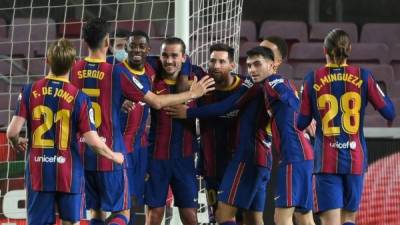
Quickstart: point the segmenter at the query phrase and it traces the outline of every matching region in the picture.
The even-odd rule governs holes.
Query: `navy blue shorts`
[[[312,209],[313,203],[312,182],[313,160],[304,161],[284,164],[279,165],[277,176],[277,180],[275,194],[275,206],[278,208],[282,208],[295,207],[297,212],[298,211],[306,213]]]
[[[198,183],[196,178],[196,174],[193,157],[165,160],[151,160],[149,163],[149,178],[146,182],[145,191],[145,202],[148,206],[154,208],[166,206],[166,201],[169,187],[170,185],[174,196],[174,205],[180,208],[198,208]]]
[[[86,207],[89,209],[101,210],[111,212],[116,212],[128,209],[130,209],[131,206],[129,190],[129,186],[126,169],[121,169],[123,170],[118,170],[106,172],[92,171],[85,171],[85,177],[86,181],[85,185],[86,195]]]
[[[144,197],[145,181],[145,177],[147,170],[147,162],[148,158],[147,153],[147,147],[137,147],[139,148],[135,148],[134,152],[133,152],[127,155],[131,158],[131,165],[127,170],[128,174],[129,188],[131,196],[135,197],[136,201],[136,206],[140,206],[144,205]]]
[[[55,207],[57,206],[60,218],[65,221],[69,221],[74,223],[84,218],[85,212],[84,198],[84,194],[80,193],[47,192],[35,191],[31,190],[28,186],[27,197],[27,207],[28,225],[40,225],[55,224],[56,220],[56,212]]]
[[[314,177],[314,210],[316,213],[338,208],[343,209],[354,212],[358,210],[360,203],[362,194],[363,186],[363,175],[345,174],[315,174]]]
[[[270,170],[265,167],[258,166],[251,162],[252,163],[239,162],[231,161],[226,170],[219,189],[218,192],[218,200],[225,203],[236,207],[252,211],[256,211],[260,212],[264,211],[266,194],[266,187],[270,177]]]

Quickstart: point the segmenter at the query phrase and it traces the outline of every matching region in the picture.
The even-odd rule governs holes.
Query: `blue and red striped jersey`
[[[326,65],[307,75],[304,82],[300,115],[298,121],[298,125],[299,129],[304,129],[310,122],[313,117],[317,121],[317,126],[316,137],[314,145],[315,155],[315,164],[314,169],[316,173],[362,174],[367,169],[367,151],[366,144],[363,132],[364,114],[368,101],[380,112],[382,116],[389,120],[393,120],[395,116],[393,104],[389,98],[380,89],[370,72],[364,69],[354,66],[342,65],[344,66]]]
[[[228,165],[231,160],[236,144],[238,118],[239,110],[237,109],[219,116],[200,118],[201,151],[202,155],[201,165],[203,175],[207,177],[217,177],[222,178],[223,174],[221,174]],[[243,79],[238,76],[234,76],[234,82],[227,88],[223,90],[216,90],[200,98],[197,103],[199,107],[219,102],[231,95],[240,89]]]
[[[120,119],[120,114],[122,98],[126,98],[133,101],[137,102],[142,100],[144,96],[149,90],[136,79],[124,71],[123,65],[119,64],[114,66],[98,59],[86,58],[75,63],[71,71],[71,83],[79,88],[91,98],[94,114],[95,123],[97,131],[104,140],[107,145],[115,152],[127,153],[121,132]],[[110,171],[123,168],[128,165],[119,165],[104,157],[96,154],[92,151],[85,151],[85,169],[95,171]]]
[[[95,129],[94,124],[90,122],[93,112],[89,98],[66,80],[52,76],[48,76],[24,87],[18,99],[19,102],[16,111],[16,116],[21,116],[27,120],[27,131],[29,142],[26,170],[26,183],[31,186],[34,191],[57,191],[71,193],[81,193],[84,189],[84,178],[83,153],[79,147],[78,133],[82,134]]]
[[[272,156],[270,147],[265,142],[267,136],[265,128],[266,128],[269,120],[265,105],[262,86],[259,84],[254,84],[249,78],[245,78],[241,84],[239,89],[223,100],[222,101],[196,108],[191,108],[187,110],[187,118],[205,118],[215,116],[226,115],[239,109],[236,130],[236,140],[234,154],[232,160],[240,162],[252,162],[257,165],[266,167],[270,169],[272,168]]]
[[[264,92],[266,100],[266,106],[271,118],[272,142],[276,148],[279,158],[279,163],[290,163],[313,159],[313,150],[311,145],[304,133],[297,128],[297,124],[296,122],[300,104],[295,87],[286,79],[279,75],[274,74],[268,77],[267,78],[264,83]]]
[[[188,157],[193,155],[196,142],[195,137],[195,119],[175,119],[165,113],[167,112],[162,109],[159,110],[151,109],[151,122],[148,140],[149,142],[148,150],[150,159],[164,160]],[[153,91],[158,95],[177,93],[175,80],[161,79],[156,77],[153,83]],[[187,104],[192,105],[196,102],[192,101]]]
[[[127,148],[128,153],[133,152],[135,148],[135,146],[139,147],[143,147],[147,145],[147,136],[145,132],[146,124],[150,109],[149,105],[140,101],[135,103],[134,108],[128,113],[121,111],[120,117],[121,121],[121,127],[125,144]],[[131,76],[135,76],[145,88],[152,91],[152,84],[155,74],[153,68],[149,64],[145,64],[143,71],[138,71],[131,68],[125,60],[121,65],[123,71],[127,74]]]

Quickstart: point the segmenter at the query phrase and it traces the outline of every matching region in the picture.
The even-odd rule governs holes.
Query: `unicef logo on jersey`
[[[49,156],[43,155],[45,156],[35,156],[34,159],[35,162],[44,163],[55,163],[62,164],[66,162],[66,158],[62,156]]]
[[[330,147],[340,149],[348,149],[350,148],[352,150],[356,149],[357,145],[355,141],[339,142],[335,141],[337,142],[333,142],[329,143]]]

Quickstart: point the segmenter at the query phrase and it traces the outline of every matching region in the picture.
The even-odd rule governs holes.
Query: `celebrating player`
[[[195,135],[195,123],[194,119],[188,120],[174,119],[167,115],[164,109],[159,110],[151,109],[151,123],[149,135],[149,162],[148,169],[149,177],[146,183],[145,192],[145,201],[149,208],[149,215],[147,224],[161,224],[164,212],[164,207],[166,203],[168,188],[170,185],[174,196],[175,205],[179,207],[180,218],[184,224],[197,224],[197,218],[196,214],[197,206],[197,198],[198,186],[195,172],[193,155],[196,142]],[[178,92],[177,81],[185,59],[185,43],[180,39],[175,37],[171,37],[164,40],[161,46],[161,52],[160,56],[163,72],[157,73],[153,85],[153,91],[161,96],[167,94]],[[189,77],[193,78],[192,73]],[[193,101],[187,104],[193,104]]]
[[[315,201],[314,210],[319,213],[323,225],[354,225],[356,215],[359,205],[363,188],[363,176],[367,166],[367,152],[365,140],[363,133],[363,122],[365,109],[368,101],[390,122],[395,118],[394,108],[390,99],[381,90],[370,72],[362,68],[347,65],[347,61],[351,48],[349,36],[344,30],[334,29],[326,35],[324,42],[324,50],[327,64],[306,76],[302,95],[301,110],[298,121],[298,129],[304,129],[313,117],[317,122],[317,132],[314,146],[315,154],[314,170],[315,174]]]
[[[302,132],[297,129],[296,125],[297,113],[299,105],[299,100],[295,96],[296,91],[293,85],[289,81],[280,75],[275,74],[268,77],[264,83],[268,107],[271,117],[271,126],[273,143],[278,152],[279,158],[279,163],[277,179],[277,184],[275,188],[275,223],[278,225],[292,225],[294,212],[298,212],[296,217],[299,225],[313,225],[312,205],[313,197],[312,193],[313,151],[311,145]],[[278,37],[268,37],[260,45],[269,47],[274,53],[274,58],[275,70],[277,70],[285,57],[287,53],[287,46],[285,41]],[[280,100],[286,98],[287,95],[292,96],[291,105],[285,104],[287,103]],[[284,84],[289,88],[285,91],[277,88],[279,83]],[[258,70],[255,65],[254,70]],[[292,93],[288,95],[287,91]]]
[[[106,63],[106,53],[109,46],[109,35],[107,31],[106,21],[99,18],[94,18],[86,23],[83,29],[83,36],[85,41],[89,47],[89,56],[84,59],[77,62],[72,69],[71,78],[72,83],[84,91],[92,99],[94,111],[95,126],[107,145],[112,146],[114,150],[126,154],[126,149],[123,140],[120,126],[119,113],[121,108],[122,96],[136,102],[142,101],[147,103],[154,108],[159,108],[171,104],[177,104],[194,98],[198,98],[208,91],[214,89],[209,87],[214,82],[206,77],[198,82],[194,81],[189,91],[174,95],[166,95],[160,96],[156,95],[149,90],[147,86],[142,85],[139,80],[125,71],[122,64],[117,64],[113,69],[113,65]],[[128,183],[125,169],[127,165],[115,165],[109,160],[103,157],[98,157],[86,150],[85,160],[86,178],[86,197],[87,207],[91,209],[92,217],[91,224],[102,224],[105,219],[101,211],[108,211],[112,212],[107,223],[121,223],[126,224],[129,219],[129,213],[130,203]]]
[[[231,115],[240,109],[238,114],[235,147],[233,157],[226,169],[218,191],[218,203],[216,215],[217,221],[221,224],[236,224],[235,220],[235,216],[238,209],[244,209],[245,213],[244,222],[250,224],[263,224],[263,214],[265,201],[266,185],[269,179],[272,162],[271,150],[268,143],[265,143],[266,138],[265,127],[267,126],[269,118],[266,110],[263,92],[262,82],[274,72],[273,61],[273,54],[271,50],[263,47],[259,47],[249,51],[247,59],[252,66],[256,65],[264,68],[264,73],[252,73],[252,78],[256,84],[247,79],[241,84],[240,88],[222,101],[196,108],[190,108],[183,111],[176,108],[170,112],[173,115],[182,118],[186,117],[191,118],[197,117],[204,118],[221,115]],[[257,59],[261,55],[262,61],[252,59]]]
[[[130,33],[128,30],[122,29],[117,29],[115,33],[111,35],[110,42],[110,44],[109,51],[113,54],[108,56],[107,57],[106,61],[111,64],[117,64],[124,61],[128,56],[128,54],[126,50],[125,49]]]
[[[19,150],[25,150],[27,142],[27,155],[26,178],[28,221],[28,225],[38,225],[55,224],[55,209],[56,205],[64,225],[69,224],[78,224],[83,214],[83,195],[82,190],[84,175],[82,160],[82,153],[79,148],[79,143],[77,137],[78,132],[82,135],[85,142],[90,145],[95,152],[116,163],[122,164],[124,158],[121,153],[115,153],[104,144],[95,131],[93,113],[89,98],[68,81],[69,71],[75,59],[75,50],[69,41],[61,39],[49,47],[47,54],[47,62],[50,68],[50,72],[46,77],[24,87],[18,99],[19,103],[16,112],[7,130],[7,135],[13,148]],[[27,133],[29,140],[18,136],[26,120],[28,122]]]

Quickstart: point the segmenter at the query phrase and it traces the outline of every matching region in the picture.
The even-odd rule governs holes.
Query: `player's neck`
[[[166,79],[171,80],[177,80],[179,73],[180,75],[180,70],[176,71],[175,73],[171,74],[169,74],[164,71],[165,72],[163,77]]]
[[[105,61],[106,59],[106,54],[104,53],[100,50],[90,50],[89,48],[89,56],[87,57],[94,59],[100,59]]]
[[[227,78],[220,81],[221,82],[216,82],[215,87],[218,90],[224,90],[228,88],[233,84],[234,80],[234,76],[230,75],[229,75],[225,77]]]
[[[61,75],[56,75],[54,74],[50,71],[47,75],[47,77],[60,79],[63,80],[69,80],[69,73],[68,73]]]
[[[139,70],[137,71],[143,70],[144,66],[144,64],[135,64],[130,61],[130,60],[127,60],[127,62],[130,68],[131,68],[135,70]]]
[[[347,63],[347,59],[344,59],[342,63],[339,65],[335,62],[334,63],[334,59],[333,61],[327,54],[326,56],[326,61],[328,65],[337,65],[339,66],[348,64]]]

